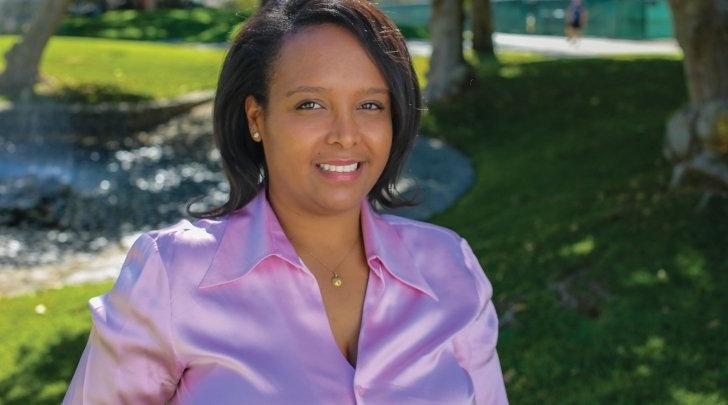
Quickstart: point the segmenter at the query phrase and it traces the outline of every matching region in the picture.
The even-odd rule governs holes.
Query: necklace
[[[332,275],[330,280],[332,284],[336,287],[340,287],[343,283],[343,279],[336,271],[341,265],[346,260],[357,245],[359,241],[359,238],[357,238],[352,246],[348,251],[341,261],[334,267],[333,271],[329,270],[328,266],[324,264],[313,254],[309,251],[302,247],[300,248],[303,250],[316,260],[318,263],[328,271],[331,271]]]

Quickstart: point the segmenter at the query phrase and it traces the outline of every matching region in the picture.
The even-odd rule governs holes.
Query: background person
[[[577,44],[582,35],[583,31],[586,27],[588,19],[588,12],[582,0],[571,0],[565,15],[565,33],[568,41],[573,44]]]

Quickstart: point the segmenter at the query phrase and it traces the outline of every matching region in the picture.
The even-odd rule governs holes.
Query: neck
[[[340,251],[349,247],[361,237],[361,206],[359,205],[354,209],[330,215],[320,215],[312,214],[294,206],[286,205],[284,201],[279,201],[276,196],[268,194],[268,200],[284,232],[295,248],[300,247],[309,251],[317,252],[326,251]]]

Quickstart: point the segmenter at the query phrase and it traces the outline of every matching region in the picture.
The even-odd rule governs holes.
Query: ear
[[[257,129],[262,135],[264,131],[263,109],[261,105],[260,106],[253,95],[249,95],[245,98],[244,107],[246,116],[249,129]]]

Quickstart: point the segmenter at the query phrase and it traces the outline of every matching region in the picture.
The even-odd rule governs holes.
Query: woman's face
[[[274,64],[268,95],[268,104],[264,111],[250,96],[246,100],[245,107],[249,125],[260,132],[268,170],[269,192],[272,200],[296,211],[325,215],[356,209],[378,180],[387,162],[392,140],[391,108],[388,85],[375,64],[355,36],[347,30],[333,24],[323,24],[305,28],[286,39]]]

